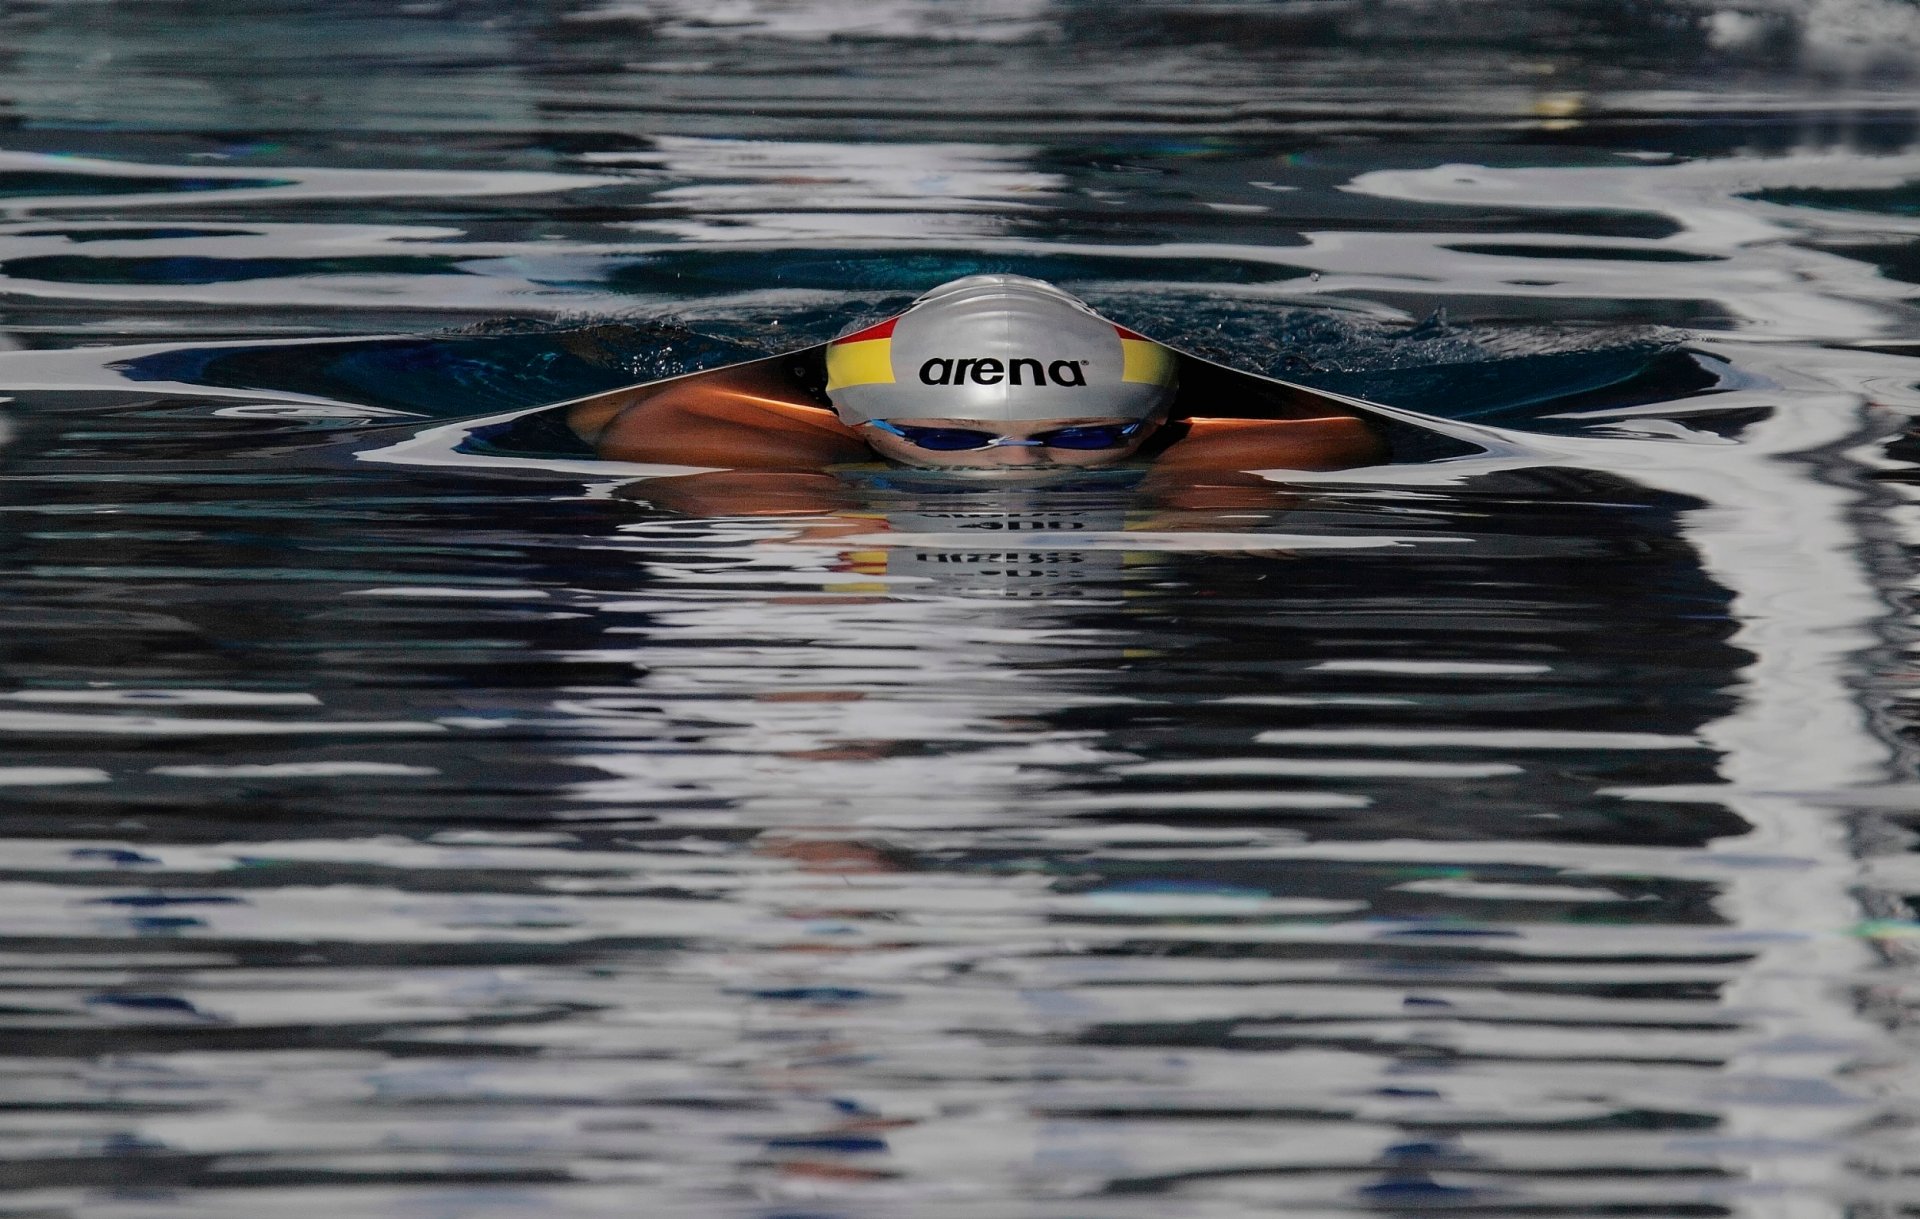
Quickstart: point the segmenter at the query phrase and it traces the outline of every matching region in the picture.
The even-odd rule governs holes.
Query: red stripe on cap
[[[857,332],[832,340],[836,344],[842,344],[891,338],[898,320],[897,316]]]
[[[1116,324],[1113,326],[1123,340],[1152,341],[1147,339],[1146,337],[1123,326]]]

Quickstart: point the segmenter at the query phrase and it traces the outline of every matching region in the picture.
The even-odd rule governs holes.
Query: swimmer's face
[[[1132,457],[1160,426],[1160,421],[1147,421],[1136,429],[1117,447],[1088,449],[1062,446],[1010,444],[1005,441],[1044,439],[1065,429],[1125,428],[1140,421],[1119,416],[1036,421],[986,421],[950,418],[889,419],[888,423],[903,429],[964,430],[984,433],[1004,441],[990,447],[958,450],[930,449],[872,425],[860,427],[861,436],[881,457],[916,467],[982,470],[1009,469],[1085,468],[1112,465]]]

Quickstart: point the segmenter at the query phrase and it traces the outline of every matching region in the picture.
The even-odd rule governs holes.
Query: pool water
[[[1920,710],[1913,661],[1920,331],[1920,15],[1891,0],[1427,6],[1423,3],[800,0],[188,4],[61,0],[0,13],[0,621],[0,1217],[553,1216],[990,1219],[1405,1213],[1879,1218],[1918,1207]],[[947,278],[988,270],[1040,275],[1199,355],[1410,411],[1388,466],[1298,476],[1229,503],[1156,502],[1123,476],[999,486],[870,469],[802,512],[664,499],[642,470],[541,448],[502,423],[598,389],[814,344]]]

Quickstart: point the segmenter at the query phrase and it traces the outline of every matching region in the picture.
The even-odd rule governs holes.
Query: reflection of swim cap
[[[945,418],[989,421],[1033,421],[1097,417],[1146,418],[1163,409],[1174,395],[1175,359],[1172,351],[1101,317],[1074,296],[1041,281],[1013,275],[977,275],[953,281],[928,292],[897,317],[834,340],[827,348],[828,394],[842,419],[852,424],[872,419]]]

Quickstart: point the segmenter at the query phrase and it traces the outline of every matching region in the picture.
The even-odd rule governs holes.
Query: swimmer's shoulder
[[[616,418],[641,407],[664,423],[679,413],[704,414],[715,410],[738,411],[758,406],[776,414],[816,423],[828,418],[837,419],[824,393],[824,372],[811,366],[820,363],[805,352],[678,376],[613,390],[572,404],[567,411],[567,424],[585,441],[592,444]]]
[[[1341,406],[1336,412],[1267,419],[1202,417],[1178,420],[1178,434],[1151,456],[1161,475],[1187,470],[1195,472],[1266,469],[1326,470],[1372,464],[1385,460],[1389,449],[1373,424]]]
[[[577,404],[570,423],[605,459],[728,468],[801,469],[872,458],[866,443],[777,358],[676,379]]]

